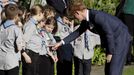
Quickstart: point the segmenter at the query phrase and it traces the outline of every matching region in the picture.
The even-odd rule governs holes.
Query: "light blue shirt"
[[[66,24],[64,24],[61,17],[58,17],[57,22],[58,28],[56,33],[55,36],[59,36],[62,40],[63,39],[67,36],[72,32],[72,29]]]
[[[21,43],[23,42],[22,33],[21,29],[15,24],[13,20],[7,20],[4,24],[0,26],[0,70],[9,70],[14,68],[18,66],[19,65],[18,63],[18,59],[16,55],[17,55],[16,49],[17,50],[19,49],[20,50],[22,49],[24,45]]]
[[[53,45],[57,42],[56,41],[51,33],[49,33],[44,30],[43,32],[43,36],[44,36],[42,40],[43,42],[44,40],[44,44],[42,45],[42,49],[39,54],[42,55],[46,55],[47,56],[49,50],[50,52],[50,47],[49,49],[48,45]],[[57,55],[56,51],[52,51],[53,55]]]
[[[36,53],[39,53],[42,47],[41,43],[42,45],[41,35],[40,37],[39,33],[37,29],[37,25],[38,23],[35,19],[31,18],[30,19],[27,23],[26,22],[23,28],[24,38],[26,45],[26,49],[29,49]]]

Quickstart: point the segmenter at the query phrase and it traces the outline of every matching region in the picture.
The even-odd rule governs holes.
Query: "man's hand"
[[[57,43],[52,47],[52,50],[56,50],[62,45],[62,41]]]
[[[108,54],[106,58],[108,64],[109,62],[110,64],[112,57],[112,55],[110,54]]]

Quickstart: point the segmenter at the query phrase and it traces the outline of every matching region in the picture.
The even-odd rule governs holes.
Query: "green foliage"
[[[29,9],[30,4],[31,0],[20,0],[20,5],[21,5]]]
[[[95,48],[94,51],[94,55],[92,59],[92,64],[97,65],[103,65],[105,62],[105,57],[106,59],[105,54],[105,53],[104,49],[99,46]]]
[[[43,0],[35,0],[34,4],[40,4],[42,1]]]
[[[96,9],[97,10],[101,10],[114,15],[116,8],[119,3],[119,0],[83,0],[85,4],[88,8]]]

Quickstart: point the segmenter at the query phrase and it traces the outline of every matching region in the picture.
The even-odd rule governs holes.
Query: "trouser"
[[[26,48],[26,52],[30,57],[32,61],[33,62],[29,64],[25,62],[24,58],[22,58],[22,75],[38,75],[38,73],[39,61],[38,63],[39,54],[27,49]]]
[[[128,48],[130,44],[130,42],[127,43],[127,41],[123,51],[119,54],[114,54],[113,53],[112,58],[110,63],[106,63],[105,66],[105,75],[122,75],[123,67],[125,63],[126,57],[128,52]]]
[[[74,57],[74,61],[75,71],[75,75],[90,75],[91,69],[91,59],[85,60],[84,59],[82,60],[76,57]]]
[[[19,75],[19,69],[20,68],[16,67],[10,70],[0,70],[0,75]]]
[[[54,63],[52,59],[50,58],[52,57],[48,57],[44,55],[40,55],[39,58],[39,63],[40,61],[39,66],[39,75],[54,75]]]
[[[72,75],[72,61],[62,60],[63,61],[58,61],[57,64],[57,75]]]

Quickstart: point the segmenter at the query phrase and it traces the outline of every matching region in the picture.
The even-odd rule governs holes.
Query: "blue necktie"
[[[86,31],[84,34],[85,48],[88,50],[89,50],[88,40],[89,36],[88,38]]]

